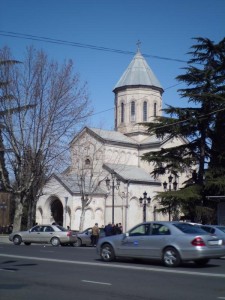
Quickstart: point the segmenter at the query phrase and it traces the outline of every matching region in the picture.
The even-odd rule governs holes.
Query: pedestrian
[[[112,227],[112,235],[116,235],[117,233],[117,229],[115,224],[113,222]]]
[[[121,223],[119,223],[119,227],[122,234],[123,232],[123,228]]]
[[[106,225],[104,229],[106,237],[107,236],[111,236],[112,234],[112,224],[110,223],[107,224],[109,225]]]
[[[99,238],[100,230],[98,226],[98,222],[97,224],[96,222],[92,229],[91,242],[92,246],[96,246],[97,243]]]
[[[122,232],[120,227],[119,224],[116,224],[115,229],[116,234],[121,234]]]

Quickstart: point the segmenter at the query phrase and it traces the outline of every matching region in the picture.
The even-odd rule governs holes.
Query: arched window
[[[135,121],[135,103],[133,100],[131,103],[131,121]]]
[[[157,115],[157,103],[154,103],[154,113],[153,114],[155,118]]]
[[[124,104],[122,101],[121,106],[121,123],[124,123]]]
[[[90,167],[91,162],[89,158],[86,158],[85,161],[85,165],[86,167]]]
[[[144,101],[143,106],[143,121],[146,122],[147,120],[147,103],[148,102]]]

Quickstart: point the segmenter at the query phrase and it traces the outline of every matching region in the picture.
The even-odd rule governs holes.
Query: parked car
[[[74,245],[76,247],[87,246],[91,246],[91,242],[92,228],[90,227],[84,230],[85,231],[79,232],[77,234],[77,240]],[[100,228],[100,236],[99,236],[100,238],[105,236],[104,228]]]
[[[53,245],[51,246],[56,246],[68,244],[73,245],[77,242],[77,237],[75,233],[74,233],[70,230],[68,230],[63,227],[59,225],[37,225],[26,231],[20,231],[11,233],[9,236],[9,240],[13,242],[15,245],[19,245],[23,242],[26,245],[31,245],[31,243],[49,243]]]
[[[108,237],[101,238],[97,245],[97,251],[103,261],[109,262],[118,257],[152,259],[161,260],[167,267],[178,267],[182,261],[193,261],[198,265],[202,266],[208,263],[211,258],[219,258],[225,255],[225,247],[222,243],[222,239],[207,233],[202,229],[190,224],[181,222],[143,222],[145,223],[138,224],[126,233]]]
[[[223,225],[197,225],[201,228],[207,232],[211,234],[215,235],[220,238],[223,239],[223,243],[225,246],[225,226]]]

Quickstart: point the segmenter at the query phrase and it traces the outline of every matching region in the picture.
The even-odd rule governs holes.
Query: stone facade
[[[148,134],[145,127],[139,123],[154,121],[155,117],[161,115],[163,89],[143,57],[139,50],[113,90],[115,94],[115,131],[85,127],[70,143],[71,159],[71,166],[62,174],[53,174],[44,188],[43,194],[39,199],[37,204],[36,223],[48,223],[57,222],[76,230],[93,226],[97,222],[99,226],[103,226],[110,222],[122,223],[124,231],[141,222],[145,213],[147,220],[168,220],[168,216],[155,213],[159,205],[154,199],[156,193],[163,190],[162,182],[167,181],[168,175],[155,180],[151,175],[154,166],[140,159],[144,153],[185,143],[183,138],[170,140],[166,139],[162,140]],[[146,206],[146,213],[138,198],[143,197],[144,191],[151,200]],[[187,179],[188,174],[180,174],[178,188],[182,187],[182,182]],[[106,188],[106,179],[110,179],[110,189]],[[117,179],[120,184],[117,190]]]

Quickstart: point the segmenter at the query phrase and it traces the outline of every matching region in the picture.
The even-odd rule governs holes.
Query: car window
[[[151,234],[154,235],[169,235],[170,233],[170,231],[168,227],[164,225],[160,224],[153,224],[152,226],[152,230]]]
[[[142,224],[138,226],[133,229],[129,232],[129,236],[138,236],[149,235],[150,231],[150,224]]]
[[[61,231],[69,231],[67,229],[62,226],[58,225],[55,226]]]
[[[217,228],[225,233],[225,226],[218,226]]]
[[[215,229],[211,227],[207,226],[201,226],[201,228],[209,233],[214,234],[215,233]]]
[[[192,225],[187,223],[185,223],[179,222],[181,223],[176,223],[172,225],[174,226],[184,233],[191,234],[207,234],[207,232],[199,227],[197,226]]]
[[[52,232],[55,230],[50,226],[45,226],[44,228],[44,232]]]
[[[31,230],[31,232],[41,232],[42,230],[42,226],[38,226],[40,225],[33,227]]]

